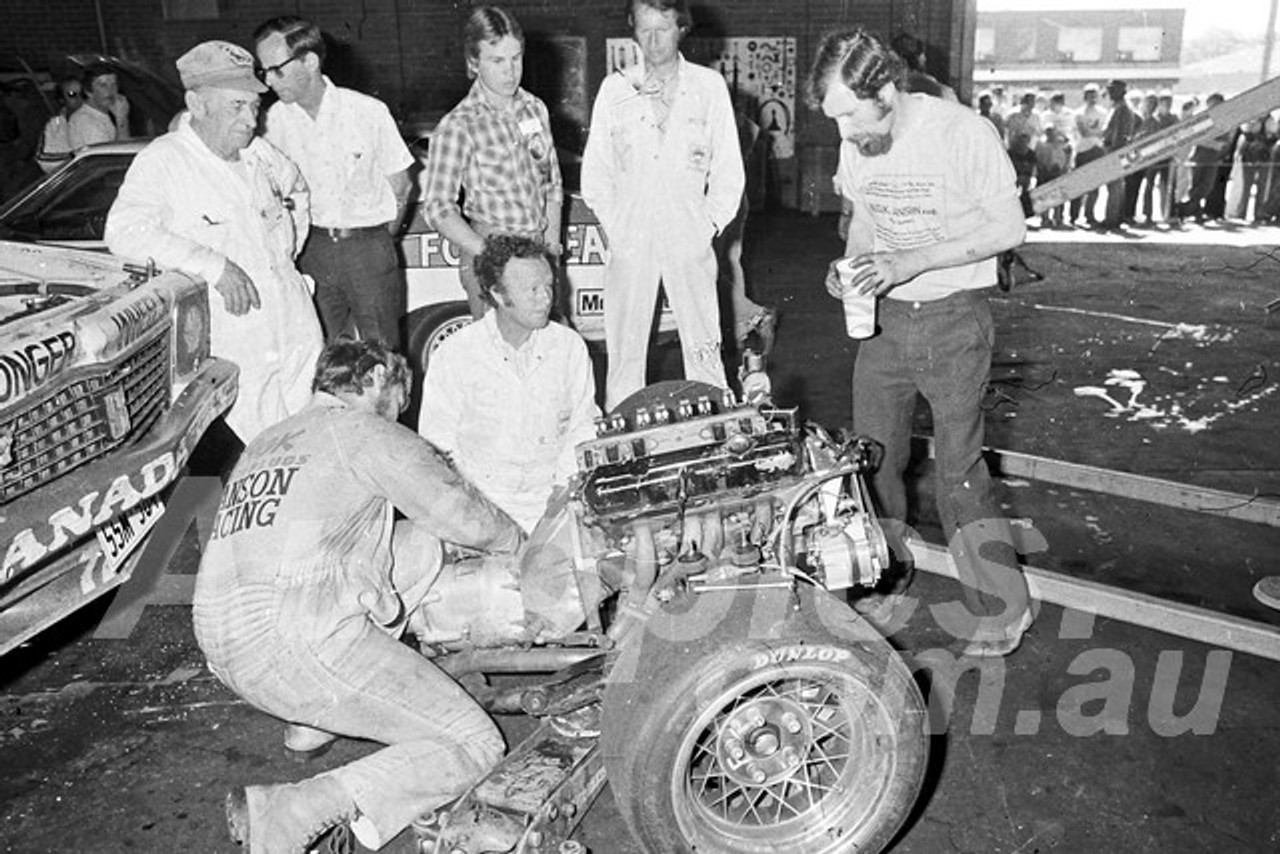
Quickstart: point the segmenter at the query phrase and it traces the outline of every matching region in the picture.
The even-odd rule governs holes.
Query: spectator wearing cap
[[[225,419],[238,441],[245,444],[266,428],[301,409],[311,399],[311,381],[322,344],[309,285],[294,264],[309,223],[307,187],[296,166],[276,148],[256,135],[259,100],[266,87],[255,77],[253,56],[236,44],[208,40],[182,55],[175,63],[184,88],[186,109],[174,130],[156,139],[136,155],[106,220],[105,239],[112,252],[138,263],[149,260],[201,278],[210,285],[211,352],[239,365],[239,396]]]
[[[1114,79],[1107,84],[1107,94],[1113,105],[1103,136],[1103,143],[1107,153],[1119,150],[1131,142],[1137,132],[1139,118],[1129,106],[1126,99],[1127,85],[1123,80]],[[1124,177],[1107,184],[1106,216],[1100,225],[1105,229],[1121,229],[1129,208],[1127,191],[1128,183]]]
[[[1075,167],[1083,166],[1107,153],[1103,140],[1108,116],[1106,110],[1099,105],[1099,87],[1092,82],[1083,87],[1084,106],[1075,114]],[[1076,223],[1083,208],[1086,224],[1091,226],[1097,223],[1095,212],[1098,192],[1094,190],[1070,201],[1069,222]]]
[[[372,97],[335,85],[323,72],[326,49],[321,30],[313,23],[291,15],[266,20],[253,35],[262,79],[280,99],[268,109],[264,124],[266,138],[298,164],[311,191],[312,225],[300,262],[301,270],[315,279],[316,302],[328,341],[352,332],[365,339],[378,338],[394,350],[400,347],[399,325],[404,309],[404,280],[393,238],[402,226],[411,185],[408,169],[414,162],[386,105]]]

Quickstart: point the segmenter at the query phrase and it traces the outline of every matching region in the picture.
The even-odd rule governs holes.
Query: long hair
[[[860,99],[875,99],[885,84],[893,82],[901,89],[904,85],[907,68],[905,61],[877,36],[858,27],[827,32],[820,43],[805,85],[805,100],[812,109],[820,109],[831,81],[835,76]]]

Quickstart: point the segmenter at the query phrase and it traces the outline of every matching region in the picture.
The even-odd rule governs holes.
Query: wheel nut
[[[763,770],[753,765],[749,770],[749,777],[757,784],[764,782],[767,776]]]
[[[783,750],[781,759],[787,767],[792,767],[798,765],[800,762],[799,756],[794,748],[788,747]]]
[[[741,760],[745,754],[742,746],[737,740],[728,740],[725,745],[727,751],[732,759],[737,760]]]
[[[781,721],[785,729],[792,734],[796,734],[801,731],[802,726],[799,720],[794,713],[789,712],[783,715]]]

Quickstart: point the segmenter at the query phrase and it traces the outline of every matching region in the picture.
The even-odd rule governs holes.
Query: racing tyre
[[[804,586],[796,592],[780,589],[701,594],[702,603],[669,602],[637,640],[642,652],[625,651],[612,671],[605,695],[601,745],[612,792],[628,828],[650,854],[834,854],[878,852],[890,844],[909,814],[922,788],[928,753],[927,713],[921,694],[904,662],[883,638],[828,592]],[[707,604],[709,597],[733,598],[727,606]]]
[[[431,356],[443,341],[472,322],[472,318],[467,302],[447,303],[426,308],[414,313],[410,319],[409,328],[410,349],[408,355],[410,362],[420,377],[424,375]]]

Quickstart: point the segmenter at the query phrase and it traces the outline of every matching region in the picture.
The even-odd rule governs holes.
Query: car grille
[[[77,380],[46,399],[2,418],[0,427],[0,503],[4,503],[48,483],[79,466],[94,461],[135,438],[144,435],[167,407],[169,387],[168,329],[166,324],[147,342],[106,371]]]

